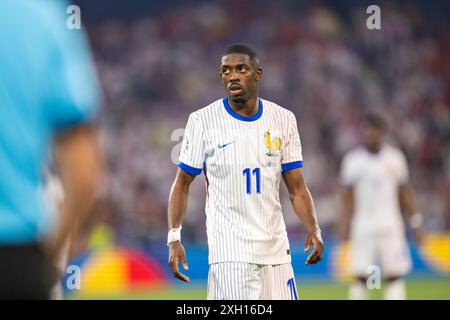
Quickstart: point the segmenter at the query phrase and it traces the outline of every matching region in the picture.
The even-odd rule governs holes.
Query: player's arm
[[[51,253],[53,259],[58,259],[64,247],[72,237],[76,235],[78,229],[84,222],[91,208],[98,190],[103,170],[103,164],[100,149],[98,145],[96,128],[91,125],[85,124],[66,129],[56,136],[54,153],[56,168],[63,187],[65,196],[61,206],[61,220],[56,231],[56,235],[50,245]]]
[[[195,178],[195,174],[190,174],[179,168],[178,168],[175,179],[170,192],[168,203],[168,223],[169,233],[172,232],[179,233],[175,236],[180,238],[179,234],[188,202],[188,193],[190,185]],[[187,271],[188,267],[185,250],[179,239],[168,244],[169,248],[169,264],[175,277],[185,282],[189,282],[189,277],[180,272],[178,264],[181,259],[183,268]]]
[[[414,195],[413,189],[410,183],[409,172],[407,161],[405,156],[401,153],[399,154],[398,181],[398,198],[400,206],[404,213],[414,234],[415,239],[419,244],[423,239],[423,217],[417,207]]]
[[[312,197],[306,185],[302,172],[300,168],[295,168],[282,173],[284,181],[287,187],[292,205],[295,212],[307,229],[308,233],[305,245],[305,252],[308,252],[313,245],[313,250],[306,260],[306,264],[314,264],[318,262],[322,259],[323,249],[323,243],[317,217],[314,206]]]
[[[423,239],[424,235],[423,224],[423,216],[418,210],[415,199],[414,194],[413,188],[411,187],[410,183],[406,183],[399,186],[398,195],[399,193],[399,201],[401,207],[405,213],[410,226],[413,230],[415,239],[419,244]]]
[[[341,222],[340,226],[341,226],[340,230],[341,236],[344,241],[349,240],[350,236],[350,226],[354,208],[354,192],[352,186],[343,186],[341,192]]]

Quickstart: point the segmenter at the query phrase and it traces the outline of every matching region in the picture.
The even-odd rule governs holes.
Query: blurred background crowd
[[[100,221],[118,244],[138,246],[164,246],[167,233],[166,212],[168,195],[176,170],[176,161],[184,127],[190,113],[226,95],[218,74],[221,54],[231,42],[247,42],[258,51],[264,72],[260,85],[260,96],[292,110],[297,117],[305,161],[304,174],[313,195],[325,238],[336,237],[338,220],[339,165],[344,153],[358,144],[359,119],[366,111],[378,111],[385,117],[389,127],[388,140],[401,148],[407,156],[411,175],[428,232],[450,231],[450,31],[447,16],[440,8],[415,1],[381,4],[382,30],[370,30],[366,27],[367,5],[354,5],[352,1],[323,1],[319,3],[298,1],[173,1],[148,7],[143,4],[138,13],[121,10],[101,10],[100,6],[87,1],[73,1],[82,7],[82,17],[90,39],[105,97],[105,103],[101,120],[101,138],[109,170],[109,190],[107,199],[98,208]],[[183,241],[206,244],[204,207],[205,193],[203,175],[194,180],[183,228]],[[283,186],[282,201],[290,239],[302,239],[304,235]]]

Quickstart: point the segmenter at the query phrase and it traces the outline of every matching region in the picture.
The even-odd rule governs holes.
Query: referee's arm
[[[104,165],[99,145],[97,129],[95,125],[91,124],[82,124],[71,128],[67,129],[57,134],[55,141],[55,149],[54,151],[57,170],[64,190],[64,199],[62,205],[61,221],[57,230],[55,238],[50,246],[52,257],[56,262],[62,252],[64,247],[75,236],[87,217],[101,188],[102,177],[104,176]]]

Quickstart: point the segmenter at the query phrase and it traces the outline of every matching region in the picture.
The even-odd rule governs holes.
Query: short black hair
[[[248,55],[250,59],[255,65],[259,65],[259,59],[255,50],[250,46],[244,43],[235,43],[231,45],[227,48],[227,49],[223,55],[224,56],[229,54],[236,53]]]
[[[386,124],[384,120],[379,114],[373,113],[367,113],[369,114],[365,114],[362,120],[362,124],[365,126],[367,126],[372,127],[381,131],[385,131],[386,129]]]

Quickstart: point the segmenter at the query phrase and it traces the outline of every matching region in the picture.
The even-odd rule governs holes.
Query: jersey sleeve
[[[205,146],[204,133],[201,121],[197,114],[194,113],[190,115],[186,126],[182,144],[180,154],[178,161],[178,165],[181,169],[190,174],[198,175],[201,173],[205,159]]]
[[[71,30],[65,27],[65,20],[61,20],[61,14],[55,13],[56,18],[48,22],[48,29],[50,30],[48,38],[49,46],[50,63],[46,77],[46,92],[43,102],[45,106],[51,128],[56,129],[68,127],[91,121],[97,116],[101,102],[101,98],[98,80],[93,60],[88,43],[83,30]]]
[[[406,158],[403,153],[399,152],[398,161],[398,165],[399,165],[398,169],[398,173],[397,177],[398,179],[398,183],[401,185],[407,184],[409,181],[409,171],[407,162]]]
[[[342,161],[340,173],[340,183],[345,186],[351,186],[355,184],[357,179],[357,169],[355,165],[355,162],[353,158],[350,154],[347,154],[343,159]]]
[[[288,134],[284,146],[282,153],[281,170],[283,172],[293,169],[303,167],[302,147],[300,138],[299,133],[297,127],[297,122],[294,114],[291,112],[289,116],[289,123]]]

